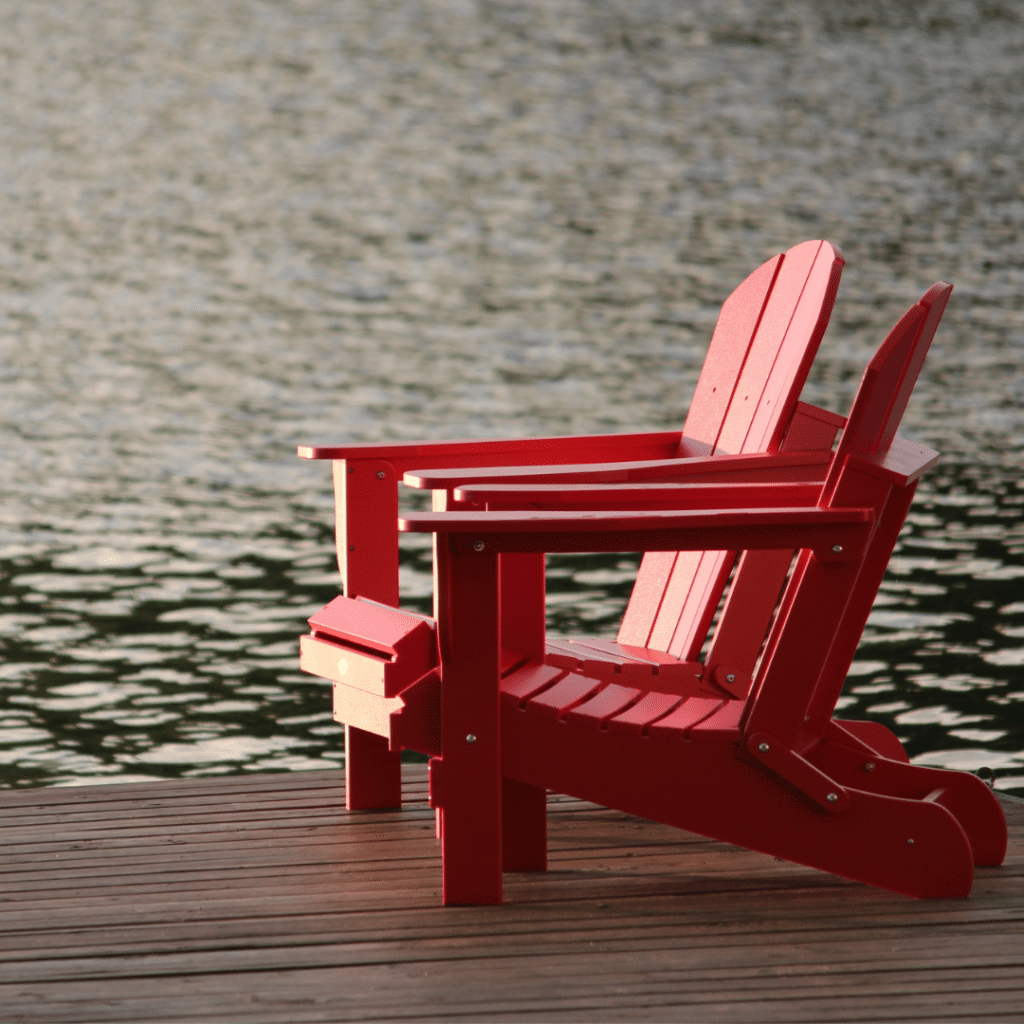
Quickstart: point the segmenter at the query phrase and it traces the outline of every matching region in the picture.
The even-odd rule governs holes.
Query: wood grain
[[[549,797],[550,871],[505,875],[503,907],[438,907],[439,858],[422,765],[406,765],[404,812],[345,811],[342,772],[303,773],[0,793],[0,1020],[5,1022],[463,1020],[608,1021],[1021,1020],[1024,988],[1024,803],[1004,800],[1011,833],[1010,855],[1002,869],[979,869],[970,899],[915,902],[565,797]]]

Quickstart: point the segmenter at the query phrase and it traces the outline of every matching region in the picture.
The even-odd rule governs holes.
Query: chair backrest
[[[715,454],[741,454],[776,450],[780,445],[831,314],[844,261],[841,253],[827,241],[808,241],[770,259],[743,281],[723,305],[683,429],[685,439],[706,443]],[[734,552],[651,552],[644,557],[617,639],[621,643],[666,652],[686,660],[697,660],[736,556]]]
[[[938,281],[899,320],[866,367],[822,493],[822,504],[826,506],[834,492],[848,457],[854,455],[876,459],[890,448],[952,290],[952,285]]]
[[[873,507],[874,527],[863,555],[855,562],[823,563],[806,550],[799,555],[767,642],[746,719],[746,733],[767,732],[790,744],[799,734],[820,735],[831,716],[916,489],[918,474],[938,456],[929,449],[899,441],[895,434],[953,287],[941,281],[932,287],[898,322],[867,366],[819,500],[820,507]]]

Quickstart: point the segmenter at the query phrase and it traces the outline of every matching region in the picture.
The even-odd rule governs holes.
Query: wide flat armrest
[[[454,496],[458,502],[487,506],[489,510],[534,508],[557,510],[672,509],[681,510],[816,506],[822,487],[817,483],[741,483],[720,484],[660,483],[628,484],[515,484],[501,485],[473,484],[456,489]]]
[[[328,460],[382,460],[392,462],[398,472],[429,462],[437,466],[478,466],[498,463],[511,466],[573,462],[602,462],[638,459],[666,458],[677,454],[681,443],[694,454],[704,454],[705,447],[696,442],[685,443],[680,430],[625,434],[565,436],[506,439],[467,439],[433,442],[385,442],[379,443],[299,446],[297,451],[300,458]]]
[[[557,552],[592,551],[798,549],[811,548],[819,558],[829,561],[847,561],[860,557],[871,530],[874,512],[869,508],[845,508],[829,509],[801,507],[768,509],[756,508],[690,511],[516,512],[435,512],[409,513],[399,518],[399,531],[445,534],[461,550],[477,552],[534,551]]]
[[[916,480],[928,469],[940,460],[940,453],[926,446],[896,436],[887,449],[881,456],[869,456],[851,455],[850,460],[856,460],[862,471],[878,476],[898,486],[904,486]]]
[[[586,483],[632,483],[700,479],[728,481],[732,477],[756,482],[759,478],[790,480],[821,480],[832,458],[832,451],[799,451],[737,455],[704,455],[636,461],[552,466],[548,465],[421,469],[406,471],[403,482],[409,487],[446,490],[474,483],[554,483],[563,484]]]

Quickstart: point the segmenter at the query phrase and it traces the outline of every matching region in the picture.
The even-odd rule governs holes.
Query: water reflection
[[[0,455],[0,785],[25,785],[331,767],[344,758],[325,685],[298,672],[294,644],[308,614],[336,594],[327,470],[294,459],[294,444],[327,436],[366,439],[577,433],[655,428],[681,423],[719,306],[733,284],[770,254],[811,236],[836,240],[850,258],[831,327],[807,387],[807,399],[843,412],[866,360],[902,309],[939,276],[957,286],[905,424],[909,435],[949,454],[925,482],[883,587],[843,698],[845,714],[886,721],[921,762],[995,770],[997,786],[1024,792],[1024,458],[1019,152],[1024,147],[1019,10],[1001,3],[821,5],[810,0],[554,5],[541,0],[440,3],[400,0],[213,5],[183,0],[106,7],[55,2],[24,5],[6,23],[0,118]],[[631,555],[551,559],[550,625],[557,632],[613,633],[636,565]],[[429,609],[429,551],[414,537],[403,551],[402,587],[410,606]]]

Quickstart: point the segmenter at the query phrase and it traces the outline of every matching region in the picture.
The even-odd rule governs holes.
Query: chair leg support
[[[547,870],[546,806],[547,793],[544,788],[523,783],[504,777],[502,783],[502,862],[504,871],[536,872]]]
[[[834,814],[821,809],[769,769],[738,757],[735,743],[670,735],[643,738],[596,729],[572,729],[542,714],[517,713],[503,717],[503,768],[516,778],[724,841],[910,896],[951,898],[969,895],[975,860],[968,831],[979,834],[972,822],[958,819],[962,806],[955,772],[942,771],[921,790],[914,766],[876,758],[876,768],[867,772],[862,754],[856,767],[862,786],[878,787],[874,792],[854,787],[840,758],[814,752],[813,762],[847,787],[850,801],[846,811]],[[700,781],[691,786],[651,786],[649,780],[673,776]],[[1004,828],[993,822],[984,830],[991,833],[991,864]],[[943,785],[957,787],[954,810],[940,789]]]
[[[994,866],[1001,864],[1005,856],[1007,841],[1007,829],[1004,814],[993,792],[979,779],[971,773],[924,767],[882,757],[869,757],[841,742],[826,740],[816,746],[810,756],[817,766],[837,778],[841,784],[882,795],[928,802],[944,808],[955,818],[969,840],[975,865]]]

